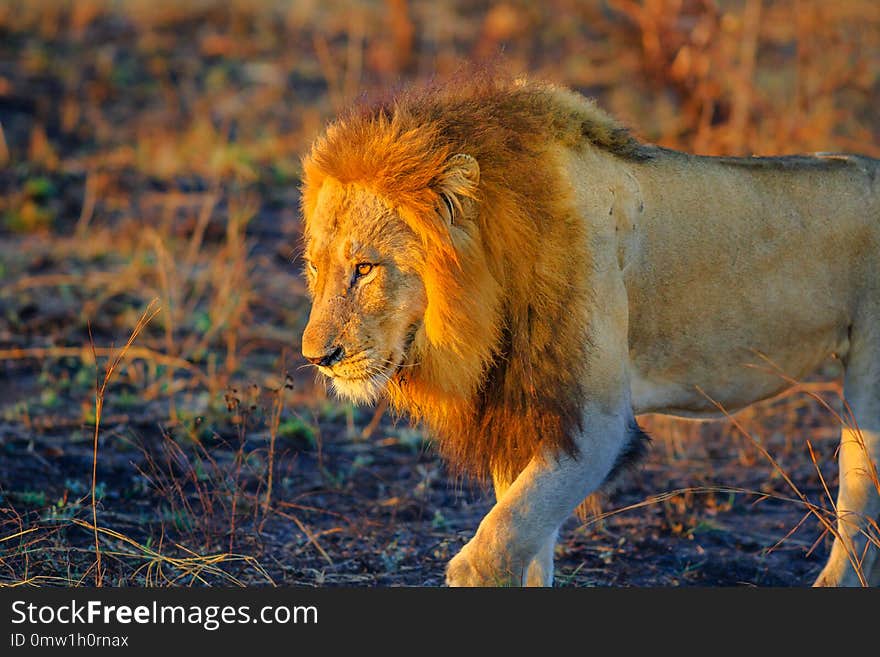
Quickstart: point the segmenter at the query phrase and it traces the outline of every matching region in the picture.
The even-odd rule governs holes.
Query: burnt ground
[[[488,4],[475,13],[455,3],[440,5],[450,34],[433,32],[425,7],[402,13],[366,2],[355,13],[397,35],[393,47],[338,11],[316,10],[314,15],[233,9],[123,11],[95,1],[76,13],[49,3],[38,10],[0,11],[0,531],[0,584],[30,584],[195,585],[409,586],[442,584],[444,564],[467,540],[491,505],[491,493],[472,482],[451,479],[420,430],[377,409],[355,408],[330,398],[297,356],[308,309],[297,260],[299,156],[327,117],[355,92],[450,69],[452,55],[487,54],[503,45],[513,63],[545,74],[562,61],[568,82],[645,121],[662,144],[725,151],[728,101],[720,89],[712,126],[667,124],[669,106],[648,103],[662,94],[689,121],[695,81],[656,69],[654,59],[626,57],[644,42],[631,17],[598,2],[577,10],[560,3],[567,20],[528,11],[523,4]],[[602,504],[606,517],[566,523],[557,552],[557,584],[564,586],[802,586],[818,574],[830,542],[821,525],[836,486],[835,449],[839,424],[819,400],[840,409],[836,385],[811,384],[724,421],[699,424],[654,417],[640,419],[654,439],[647,457]],[[854,102],[852,114],[835,116],[848,131],[835,139],[821,132],[821,117],[806,115],[800,144],[826,138],[827,151],[871,130],[849,78],[821,93]],[[686,8],[660,27],[677,49],[695,24],[720,25],[725,17]],[[795,69],[784,33],[767,31],[760,61],[771,68]],[[96,389],[152,300],[160,311],[140,331],[107,381],[101,412],[96,413]],[[803,24],[820,43],[827,25],[847,26],[849,13]],[[96,568],[93,490],[101,568]],[[756,100],[754,124],[770,111]],[[857,84],[874,85],[869,69]]]
[[[98,461],[99,524],[125,537],[102,536],[105,576],[113,584],[189,583],[196,566],[165,564],[159,556],[222,555],[220,566],[226,574],[204,575],[205,581],[222,582],[231,577],[248,584],[337,585],[434,585],[442,583],[444,564],[468,538],[491,503],[491,495],[480,488],[451,480],[419,432],[385,417],[369,438],[359,436],[372,413],[352,410],[352,426],[334,410],[314,420],[314,435],[296,423],[276,438],[273,491],[268,511],[261,507],[266,488],[267,448],[266,410],[257,408],[219,422],[210,433],[193,428],[199,419],[171,424],[156,417],[109,417],[102,430]],[[806,513],[789,487],[749,441],[724,424],[709,424],[674,448],[674,438],[655,429],[651,454],[602,505],[605,512],[617,512],[599,522],[568,521],[557,552],[557,580],[565,586],[800,586],[817,574],[828,547],[813,516],[791,535]],[[32,428],[4,421],[0,465],[5,534],[34,529],[4,546],[5,581],[30,580],[69,584],[88,577],[94,561],[91,531],[72,520],[91,521],[87,496],[93,455],[89,425]],[[826,496],[801,440],[810,431],[809,418],[795,428],[794,446],[779,432],[765,445],[807,498],[821,505]],[[834,440],[816,440],[821,459],[831,462]],[[232,555],[248,555],[256,561],[243,563]]]

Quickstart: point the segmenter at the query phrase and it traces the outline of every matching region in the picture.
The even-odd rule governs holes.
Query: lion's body
[[[845,359],[849,350],[849,330],[861,312],[876,312],[880,272],[880,170],[876,161],[856,157],[731,159],[692,157],[662,152],[649,163],[628,166],[638,197],[628,203],[638,207],[621,222],[620,232],[630,231],[623,239],[623,275],[628,295],[630,367],[635,413],[658,411],[691,416],[718,414],[713,399],[731,412],[781,391],[789,385],[770,364],[794,379],[802,379],[833,353]],[[749,362],[763,367],[743,367]]]
[[[350,115],[332,127],[307,158],[303,206],[315,304],[302,346],[347,395],[357,398],[386,392],[398,408],[425,422],[454,467],[495,481],[498,502],[473,539],[450,565],[448,580],[455,584],[552,581],[552,548],[558,527],[582,499],[606,481],[644,445],[633,415],[649,411],[696,417],[714,416],[774,395],[834,354],[847,365],[846,393],[863,431],[844,431],[840,504],[846,512],[878,516],[880,500],[864,475],[880,449],[880,179],[880,164],[867,158],[844,156],[733,159],[697,157],[642,145],[583,97],[550,86],[479,81],[399,98]],[[856,572],[847,561],[865,541],[856,536],[866,523],[845,518],[822,583],[855,583]],[[379,271],[374,284],[347,273],[363,257],[368,243]],[[873,550],[863,564],[869,572]]]

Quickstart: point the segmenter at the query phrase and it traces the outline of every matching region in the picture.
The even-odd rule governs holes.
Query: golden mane
[[[554,144],[594,146],[623,158],[646,159],[652,153],[605,113],[579,96],[547,85],[476,76],[358,106],[329,127],[304,160],[303,206],[306,237],[320,187],[326,179],[365,186],[388,202],[422,241],[425,256],[420,271],[428,299],[423,338],[413,344],[415,366],[401,370],[388,388],[393,405],[427,424],[453,468],[483,478],[493,474],[512,479],[531,458],[548,450],[574,452],[573,433],[579,429],[587,391],[582,390],[588,345],[585,329],[590,293],[586,280],[588,238],[582,223],[574,221],[570,191],[561,187],[554,169],[546,165]],[[451,227],[437,211],[449,157],[459,153],[470,155],[480,164],[480,182],[475,189],[461,188],[458,194],[474,199],[476,218]]]

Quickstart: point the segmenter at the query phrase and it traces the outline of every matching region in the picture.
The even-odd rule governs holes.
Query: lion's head
[[[450,274],[458,256],[463,226],[474,221],[474,197],[479,181],[479,163],[467,154],[457,154],[447,157],[411,204],[402,204],[371,182],[324,175],[318,167],[319,157],[307,160],[305,273],[313,303],[309,321],[302,338],[302,355],[328,377],[336,393],[358,402],[373,401],[403,368],[418,366],[428,341],[437,344],[450,341],[443,320],[430,316],[444,311],[441,294],[436,294],[438,284],[438,267]],[[387,153],[383,159],[385,166],[402,164],[390,162]]]
[[[585,277],[575,275],[588,267],[584,226],[573,220],[571,188],[560,185],[554,144],[580,144],[586,134],[621,150],[631,147],[624,132],[591,104],[579,104],[550,87],[478,79],[391,98],[373,105],[360,106],[327,127],[304,160],[303,208],[306,269],[313,305],[302,343],[303,355],[329,377],[336,392],[356,401],[369,401],[386,392],[395,407],[426,423],[453,467],[482,477],[492,472],[515,472],[544,448],[572,449],[571,435],[581,420],[582,384],[587,345],[583,330],[590,296]]]
[[[395,210],[379,196],[360,186],[328,181],[322,187],[312,218],[312,230],[305,254],[305,270],[312,301],[311,315],[302,339],[302,354],[329,378],[336,393],[356,401],[372,401],[386,386],[396,372],[405,364],[416,335],[423,322],[427,302],[424,284],[420,273],[424,259],[417,236],[406,225]]]

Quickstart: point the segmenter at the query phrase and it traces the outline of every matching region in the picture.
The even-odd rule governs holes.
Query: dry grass
[[[128,351],[141,332],[160,311],[153,300],[147,307],[137,322],[124,346],[117,351],[109,361],[102,380],[97,366],[98,358],[92,339],[90,326],[89,331],[90,344],[96,365],[95,398],[95,412],[91,488],[91,506],[95,547],[95,587],[101,587],[103,582],[101,564],[101,554],[99,540],[99,531],[97,513],[97,498],[96,494],[100,425],[107,388],[115,372],[120,366]]]
[[[488,503],[480,491],[448,486],[438,461],[425,450],[420,436],[383,416],[337,404],[298,365],[298,338],[308,308],[297,269],[299,156],[326,120],[361,92],[454,71],[463,59],[503,57],[503,65],[582,89],[631,125],[648,141],[705,154],[738,154],[844,150],[879,155],[880,9],[873,0],[827,3],[816,0],[636,0],[465,3],[240,1],[192,3],[24,0],[0,3],[0,584],[11,585],[432,583]],[[560,549],[560,574],[570,584],[762,581],[803,584],[816,569],[836,527],[834,457],[839,429],[851,423],[832,370],[831,383],[803,382],[783,398],[712,425],[648,417],[655,444],[651,458],[598,521],[570,533]],[[721,555],[742,554],[726,543],[732,534],[753,541],[750,564],[764,576],[709,574],[703,541]],[[654,543],[674,543],[681,557],[641,576]],[[162,313],[140,315],[158,297]],[[110,363],[94,387],[99,358]]]

